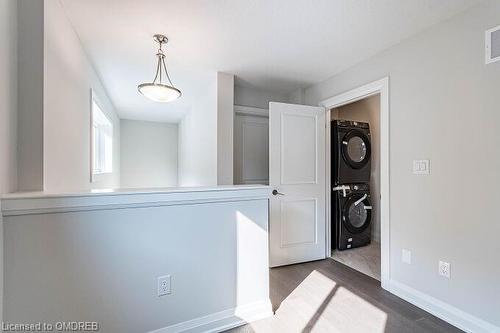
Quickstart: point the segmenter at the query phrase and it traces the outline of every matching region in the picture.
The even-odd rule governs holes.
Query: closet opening
[[[240,185],[249,184],[269,184],[269,120],[268,109],[236,105],[234,107],[235,112],[234,117],[234,142],[233,169],[234,184]]]

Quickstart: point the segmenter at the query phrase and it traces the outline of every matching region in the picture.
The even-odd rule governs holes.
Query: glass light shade
[[[155,83],[145,83],[138,86],[139,92],[151,100],[158,102],[169,102],[175,100],[181,96],[181,91],[174,87],[167,85]]]

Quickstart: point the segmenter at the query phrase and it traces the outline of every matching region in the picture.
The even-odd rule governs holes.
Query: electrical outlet
[[[402,249],[402,262],[407,264],[411,264],[411,251],[406,249]]]
[[[171,294],[171,275],[164,275],[166,276],[162,276],[158,277],[158,297],[159,297]]]
[[[439,261],[439,269],[438,271],[440,276],[441,276],[445,277],[449,279],[451,274],[450,269],[450,263],[442,261]]]

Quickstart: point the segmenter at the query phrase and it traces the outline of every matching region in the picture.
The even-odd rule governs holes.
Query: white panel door
[[[273,189],[273,195],[270,201],[270,263],[271,267],[321,259],[325,258],[326,234],[325,185],[325,108],[270,102],[269,119],[270,185]]]
[[[268,139],[269,135],[268,117],[245,115],[236,114],[235,119],[234,144],[234,184],[268,184],[269,180],[269,143]]]

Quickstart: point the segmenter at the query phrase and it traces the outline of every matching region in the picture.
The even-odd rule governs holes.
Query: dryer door
[[[352,233],[355,234],[363,232],[371,223],[371,203],[368,196],[366,198],[364,194],[357,193],[349,196],[349,197],[343,206],[342,215],[342,222],[347,230]]]
[[[343,158],[346,163],[351,167],[355,169],[359,169],[365,166],[370,160],[371,152],[371,148],[370,141],[367,135],[357,129],[353,129],[346,134],[342,139],[341,149]]]

